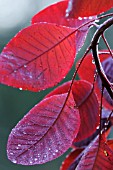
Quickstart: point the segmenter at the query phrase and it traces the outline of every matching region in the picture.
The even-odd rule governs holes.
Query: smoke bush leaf
[[[52,5],[51,5],[38,13],[34,16],[33,16],[32,20],[32,24],[40,22],[54,23],[59,25],[75,28],[77,29],[78,28],[82,25],[85,25],[79,29],[76,34],[76,52],[78,52],[81,48],[83,45],[86,38],[87,34],[89,30],[89,25],[91,25],[97,17],[95,16],[91,17],[93,18],[86,17],[84,20],[84,17],[81,21],[81,19],[76,19],[66,18],[65,15],[66,10],[68,3],[68,1],[61,1],[56,3]]]
[[[78,141],[80,141],[92,135],[99,123],[99,106],[97,98],[94,91],[92,91],[92,86],[89,82],[81,80],[79,81],[75,81],[72,87],[72,92],[76,105],[76,107],[78,107],[80,114],[81,122],[79,131],[77,137],[75,139],[76,143]],[[58,94],[62,94],[68,92],[69,87],[71,82],[66,82],[68,83],[65,83],[54,90],[45,97],[47,97]],[[90,122],[93,122],[93,124],[88,123]]]
[[[57,84],[64,78],[71,68],[73,64],[75,56],[75,36],[74,29],[61,26],[58,26],[54,24],[40,23],[39,23],[28,27],[19,32],[6,46],[3,50],[0,56],[0,82],[7,85],[23,89],[24,90],[38,91],[41,90],[51,87]]]
[[[103,140],[102,136],[99,143],[99,136],[97,136],[92,142],[84,151],[84,153],[77,167],[77,170],[91,169],[96,170],[100,169],[104,170],[108,169],[109,170],[113,169],[113,152],[109,147],[106,142],[104,138]]]
[[[88,0],[69,0],[69,2],[67,10],[67,16],[74,18],[82,17],[86,17],[95,15],[99,15],[99,14],[108,10],[113,7],[113,1],[111,0],[105,1],[107,0],[98,1],[98,2],[97,4],[97,0],[90,0],[92,1]]]
[[[90,54],[86,56],[82,64],[82,69],[80,66],[80,70],[79,68],[78,73],[80,78],[88,81],[92,83],[93,83],[94,79],[94,75],[96,71],[96,68],[94,62],[93,64],[92,54]],[[112,75],[113,69],[113,62],[111,57],[107,50],[103,51],[99,51],[99,57],[104,70],[106,75],[111,83],[113,83],[113,73]],[[108,108],[109,109],[113,109],[113,101],[110,97],[105,89],[104,90],[103,99],[103,103],[104,107]],[[98,97],[98,100],[100,100],[101,94],[101,89],[102,87],[100,78],[98,76],[95,86],[95,91]],[[90,68],[89,66],[90,64]],[[85,75],[84,73],[85,71]]]
[[[73,139],[74,139],[78,132],[80,124],[80,120],[79,113],[78,109],[74,108],[75,104],[75,102],[72,95],[69,96],[67,102],[65,102],[67,94],[63,94],[61,95],[55,95],[45,99],[35,106],[16,126],[12,131],[9,137],[8,141],[7,150],[8,158],[14,163],[25,165],[29,165],[40,164],[50,161],[58,157],[64,153],[72,144]]]

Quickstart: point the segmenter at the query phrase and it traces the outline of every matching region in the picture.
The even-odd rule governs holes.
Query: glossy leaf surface
[[[81,21],[81,19],[71,19],[71,18],[69,19],[65,17],[67,5],[68,5],[68,1],[61,1],[57,3],[56,3],[52,5],[51,5],[35,15],[32,19],[32,24],[40,22],[54,23],[60,25],[71,27],[73,27],[77,29],[78,28],[82,25],[85,25],[79,29],[76,34],[76,51],[78,52],[83,45],[87,34],[89,29],[89,27],[88,26],[92,24],[90,23],[93,23],[96,18],[96,16],[91,17],[93,18],[86,17],[84,20],[84,17]]]
[[[98,127],[99,119],[99,105],[95,94],[93,90],[92,92],[92,85],[86,81],[80,80],[82,81],[75,81],[72,88],[72,92],[76,105],[76,106],[79,110],[81,119],[81,123],[79,131],[77,136],[75,140],[76,142],[84,139],[85,138],[89,137],[94,132],[95,132],[97,125]],[[57,88],[49,94],[48,93],[47,97],[50,96],[57,94],[62,94],[68,92],[69,86],[70,86],[70,82],[68,82],[63,85]],[[94,122],[92,124],[88,123],[90,122]]]
[[[82,17],[86,17],[95,15],[99,15],[99,14],[108,10],[113,7],[113,1],[111,0],[107,0],[109,1],[103,0],[101,2],[101,0],[97,2],[97,0],[90,0],[92,1],[88,0],[69,0],[69,2],[67,10],[67,16],[74,18]]]
[[[75,35],[73,32],[74,30],[70,28],[44,23],[38,23],[24,29],[15,36],[8,44],[3,50],[0,56],[0,82],[7,85],[15,87],[24,89],[25,90],[37,91],[45,89],[53,86],[59,83],[66,75],[71,68],[73,64],[75,56]]]
[[[104,170],[108,169],[109,170],[113,169],[113,153],[112,151],[106,143],[104,139],[102,138],[101,137],[100,144],[99,143],[99,137],[97,137],[86,149],[84,152],[84,154],[81,159],[77,167],[77,170],[91,169],[96,170],[100,169]]]
[[[63,95],[58,95],[47,98],[42,101],[32,109],[31,110],[17,125],[12,131],[9,137],[8,141],[7,150],[8,158],[14,163],[25,165],[29,165],[40,164],[47,162],[56,158],[63,154],[72,144],[72,142],[74,138],[77,134],[79,129],[80,123],[79,110],[74,108],[75,104],[75,103],[73,98],[71,94],[64,106],[64,104],[67,94],[61,94]]]
[[[96,71],[95,63],[93,63],[92,55],[90,54],[86,56],[79,70],[78,69],[78,73],[80,78],[88,81],[92,83],[93,83],[94,79],[95,69]],[[113,82],[113,62],[111,57],[110,54],[107,53],[107,51],[103,52],[104,51],[100,51],[99,57],[104,70],[106,75],[111,83]],[[113,101],[111,100],[109,95],[108,94],[106,90],[104,90],[103,105],[108,108],[111,109],[113,108]],[[98,96],[99,101],[100,100],[101,94],[101,82],[99,76],[98,78],[95,86],[95,90]]]

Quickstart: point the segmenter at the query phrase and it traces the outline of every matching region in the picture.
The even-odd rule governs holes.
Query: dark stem
[[[111,50],[109,45],[103,33],[102,36],[104,42],[105,42],[107,49],[108,47],[109,52],[112,57],[113,60],[113,55],[112,50]]]
[[[101,79],[102,83],[108,92],[111,98],[113,99],[113,94],[112,83],[110,83],[102,67],[98,54],[98,42],[101,36],[104,32],[106,30],[113,24],[113,18],[110,18],[101,25],[100,26],[96,32],[92,40],[91,45],[92,52],[94,59],[96,67],[96,68]]]

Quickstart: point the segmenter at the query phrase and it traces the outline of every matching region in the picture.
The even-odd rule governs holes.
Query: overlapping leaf
[[[78,109],[74,108],[75,104],[75,102],[71,94],[70,95],[67,101],[68,102],[65,102],[67,94],[63,94],[61,95],[55,95],[51,97],[47,98],[42,101],[31,110],[17,125],[12,131],[9,137],[8,142],[7,148],[8,152],[8,158],[13,162],[19,164],[28,165],[41,164],[49,161],[54,159],[58,157],[66,151],[72,144],[72,142],[74,138],[77,134],[79,129],[80,124],[80,120],[79,113]]]
[[[32,19],[32,24],[40,22],[54,23],[60,25],[66,26],[68,27],[72,27],[76,28],[76,29],[82,25],[84,25],[84,27],[80,27],[82,28],[78,30],[76,36],[76,52],[78,52],[83,45],[87,34],[89,29],[89,25],[91,25],[91,23],[95,21],[93,20],[97,18],[94,16],[91,18],[86,18],[88,17],[81,19],[82,18],[78,19],[68,19],[65,17],[67,5],[68,5],[68,1],[61,1],[57,3],[56,3],[52,5],[51,5],[35,15]]]
[[[94,79],[95,69],[96,71],[95,63],[93,62],[92,55],[90,54],[86,56],[82,64],[82,65],[78,71],[78,73],[81,79],[87,80],[88,81],[92,83],[93,83]],[[100,53],[99,57],[101,62],[106,75],[111,83],[113,82],[113,64],[112,57],[111,59],[109,52],[108,54],[106,50],[105,53],[102,51],[100,51]],[[104,93],[103,104],[104,106],[110,109],[113,109],[113,101],[110,97],[105,89],[104,88]],[[98,96],[99,101],[100,100],[101,92],[101,81],[99,77],[98,76],[97,82],[95,88],[95,90]]]
[[[76,103],[76,107],[80,108],[79,109],[81,119],[81,123],[79,131],[77,136],[75,140],[76,142],[79,141],[80,141],[88,137],[94,133],[92,132],[95,132],[97,125],[98,127],[99,119],[99,105],[95,94],[93,90],[92,89],[92,85],[90,83],[80,80],[82,81],[75,81],[72,88],[72,92],[74,99]],[[47,97],[57,94],[62,94],[68,92],[69,86],[70,86],[70,82],[68,82],[63,85],[57,88],[49,94],[48,93]],[[92,124],[89,122],[93,122]]]
[[[69,2],[67,10],[67,16],[74,18],[82,17],[86,17],[95,15],[99,15],[99,14],[108,10],[113,7],[113,1],[111,0],[105,1],[107,0],[98,1],[97,3],[97,0],[90,0],[92,1],[88,0],[69,0]]]
[[[96,170],[100,169],[104,170],[108,169],[109,170],[113,169],[113,152],[109,147],[106,142],[104,138],[103,140],[102,136],[99,143],[99,136],[97,136],[97,138],[86,148],[82,157],[77,167],[77,170],[91,169]]]
[[[45,23],[39,23],[28,27],[24,29],[15,36],[8,44],[4,49],[1,54],[0,57],[0,82],[7,85],[15,87],[24,89],[25,90],[37,91],[45,89],[53,86],[60,82],[68,72],[72,66],[75,56],[75,37],[74,30],[70,28]]]
[[[71,170],[75,169],[79,161],[79,156],[83,150],[84,149],[75,149],[77,150],[73,150],[66,158],[62,164],[61,168],[59,169],[62,170]]]

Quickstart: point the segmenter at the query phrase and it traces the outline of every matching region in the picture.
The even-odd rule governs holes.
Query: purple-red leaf
[[[94,75],[96,71],[96,68],[94,63],[93,62],[92,55],[90,54],[86,56],[79,70],[78,71],[79,76],[80,78],[88,81],[92,83],[93,83],[94,79]],[[100,51],[99,53],[99,57],[104,70],[106,75],[111,83],[113,83],[113,62],[111,57],[109,53],[106,53],[109,51],[102,52],[104,51]],[[113,109],[113,101],[110,97],[106,90],[104,88],[103,100],[103,104],[106,108]],[[95,87],[95,91],[97,94],[99,101],[101,97],[101,82],[99,77],[98,77]]]
[[[58,157],[64,153],[72,144],[72,142],[74,138],[77,134],[79,129],[80,124],[80,120],[79,113],[78,109],[74,108],[75,104],[74,100],[71,94],[70,95],[67,101],[68,102],[65,102],[67,94],[61,94],[63,95],[58,95],[47,98],[42,101],[31,110],[16,126],[12,131],[9,137],[7,146],[7,150],[8,158],[13,162],[19,164],[28,165],[41,164],[52,160]]]
[[[32,19],[32,24],[40,22],[54,23],[60,25],[66,26],[68,27],[72,27],[76,28],[76,29],[82,25],[84,25],[84,27],[83,27],[77,31],[76,36],[76,52],[78,52],[83,45],[87,34],[89,29],[89,25],[91,25],[91,23],[95,21],[93,20],[97,18],[94,16],[91,18],[87,17],[82,19],[80,18],[81,19],[76,19],[66,18],[65,13],[66,15],[66,9],[68,5],[68,1],[61,1],[56,3],[52,5],[51,5],[35,15]]]
[[[77,167],[77,170],[83,170],[87,169],[92,170],[92,169],[95,170],[99,170],[100,169],[105,170],[109,169],[107,170],[112,170],[113,168],[113,152],[109,147],[106,142],[102,137],[99,142],[99,136],[97,136],[97,137],[84,151],[84,153]]]
[[[61,26],[58,26],[54,24],[40,23],[39,23],[28,27],[24,29],[15,36],[8,44],[3,50],[0,56],[0,81],[1,83],[26,90],[37,91],[45,89],[53,86],[59,83],[66,75],[71,68],[74,61],[75,55],[75,36],[74,31],[73,29]]]
[[[69,0],[69,2],[68,7],[66,13],[67,11],[67,16],[72,17],[70,18],[86,17],[95,15],[99,15],[99,14],[108,10],[113,7],[113,0],[107,0],[109,1],[103,0],[101,0],[97,2],[97,0]]]
[[[80,114],[81,122],[79,131],[77,136],[75,140],[76,142],[79,141],[80,141],[88,137],[94,133],[99,123],[99,106],[96,95],[92,89],[93,88],[91,84],[86,81],[80,80],[82,81],[75,81],[72,87],[72,92],[76,105],[76,107],[78,107]],[[57,88],[46,96],[47,97],[57,94],[62,94],[68,92],[69,87],[71,82],[68,82]],[[93,122],[92,124],[89,122]]]

